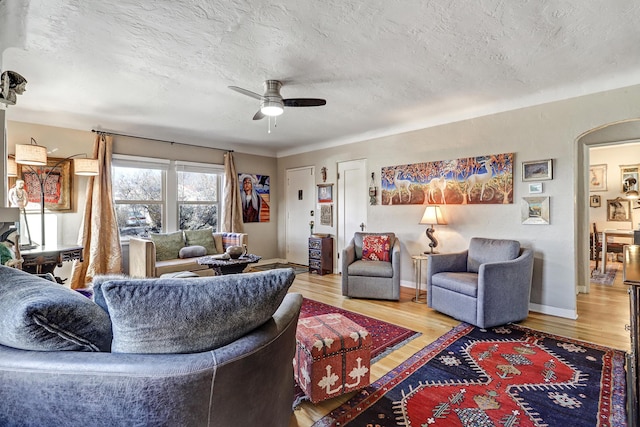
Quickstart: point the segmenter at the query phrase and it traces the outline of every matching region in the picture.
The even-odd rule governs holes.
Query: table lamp
[[[439,206],[427,206],[419,223],[420,224],[428,224],[429,226],[426,230],[426,234],[427,238],[431,241],[429,244],[430,252],[424,251],[425,254],[429,253],[434,254],[434,249],[438,246],[438,242],[434,235],[434,224],[442,225],[446,225],[448,223],[443,218],[441,210]]]

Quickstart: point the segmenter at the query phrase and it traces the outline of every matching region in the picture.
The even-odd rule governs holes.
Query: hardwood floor
[[[461,322],[428,308],[426,305],[411,302],[416,291],[402,287],[400,302],[357,299],[349,299],[341,296],[340,275],[329,275],[319,276],[315,274],[303,273],[297,275],[290,292],[300,292],[304,297],[346,309],[421,332],[422,335],[380,360],[371,367],[371,382],[375,381],[421,349]],[[630,336],[624,325],[629,325],[629,299],[626,286],[622,282],[622,272],[619,271],[613,286],[591,285],[591,294],[579,294],[577,299],[578,309],[578,320],[572,320],[531,312],[528,318],[520,324],[537,330],[591,342],[627,351],[630,349]],[[313,405],[309,402],[302,403],[293,413],[289,427],[307,427],[347,400],[353,393]]]

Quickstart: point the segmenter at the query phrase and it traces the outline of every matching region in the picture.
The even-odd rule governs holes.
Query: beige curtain
[[[222,219],[222,226],[221,231],[226,232],[243,232],[242,208],[240,200],[239,183],[238,175],[236,171],[232,152],[227,152],[224,156],[225,180],[223,200],[224,205]]]
[[[112,194],[112,186],[111,169],[113,138],[109,135],[98,134],[94,144],[93,157],[98,159],[99,167],[99,176],[89,177],[84,215],[78,241],[83,247],[83,262],[74,261],[71,284],[72,289],[82,288],[93,279],[97,274],[122,273],[122,254]]]

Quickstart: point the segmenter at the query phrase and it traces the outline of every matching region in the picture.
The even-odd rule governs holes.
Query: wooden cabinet
[[[309,237],[309,273],[315,272],[320,275],[333,273],[333,237]]]

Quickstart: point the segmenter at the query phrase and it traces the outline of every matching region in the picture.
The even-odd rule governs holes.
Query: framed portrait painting
[[[607,200],[607,221],[631,222],[631,201],[626,199],[618,198]]]
[[[266,175],[243,173],[238,174],[240,196],[243,219],[243,223],[258,222],[270,222],[270,177]]]
[[[333,201],[333,184],[319,184],[318,186],[317,184],[318,190],[318,203],[332,203]]]

